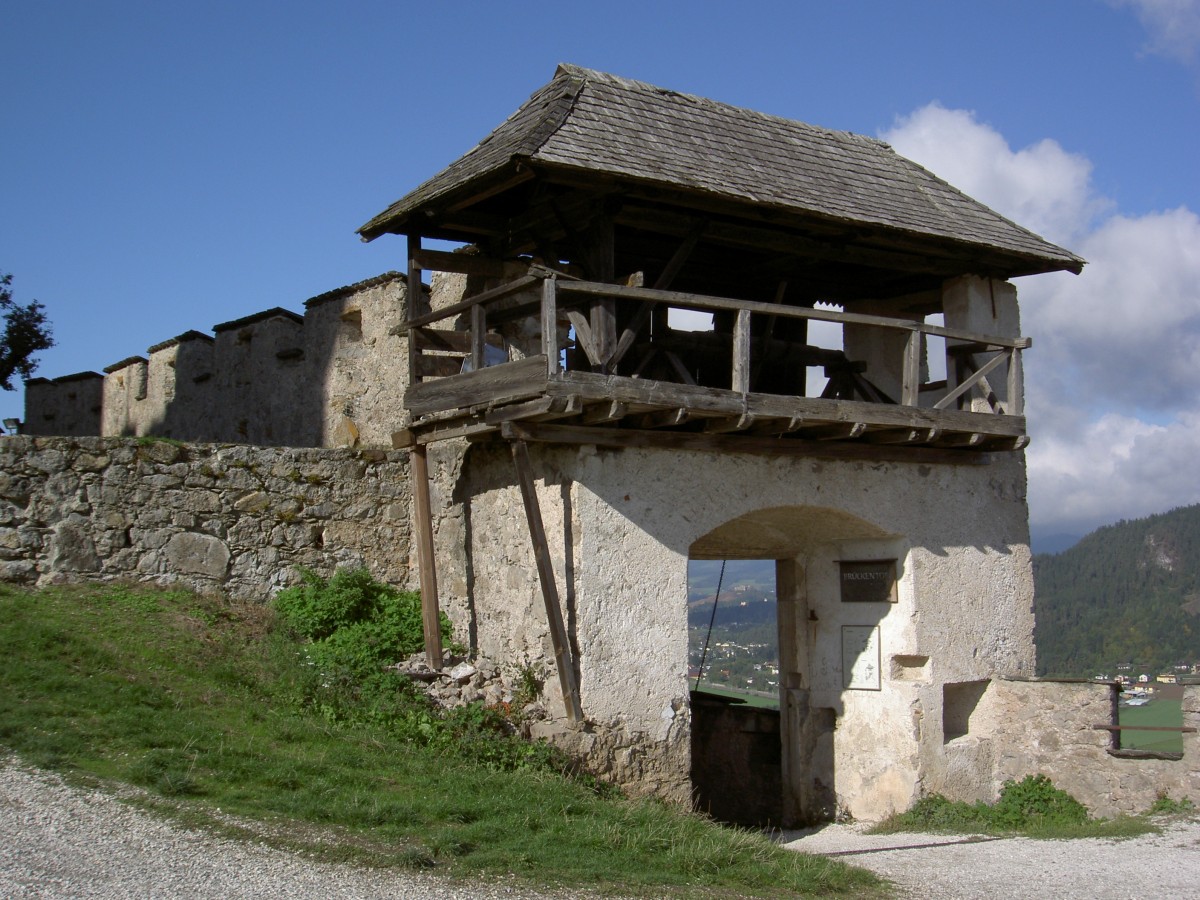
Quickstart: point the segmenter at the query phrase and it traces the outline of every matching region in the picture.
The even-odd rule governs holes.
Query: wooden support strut
[[[442,665],[442,652],[439,603],[435,563],[427,457],[427,449],[424,445],[418,444],[411,448],[412,476],[412,485],[414,493],[423,630],[427,665],[435,671],[440,670]]]
[[[573,723],[583,722],[583,716],[566,629],[563,621],[557,588],[526,443],[522,440],[512,441],[512,452],[532,541],[555,657],[559,682],[568,719]]]

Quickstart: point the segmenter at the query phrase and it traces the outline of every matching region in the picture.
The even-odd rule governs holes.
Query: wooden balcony
[[[399,447],[447,438],[498,434],[509,439],[867,458],[905,457],[964,463],[982,461],[980,451],[1012,451],[1026,446],[1021,357],[1030,340],[983,335],[913,320],[583,281],[533,265],[508,282],[447,307],[413,318],[399,328],[410,332],[410,385],[404,400],[412,418],[409,429],[396,435]],[[812,322],[832,323],[878,347],[867,361],[796,338]],[[667,308],[713,313],[717,324],[712,332],[684,332],[667,327]],[[947,379],[923,382],[924,360],[933,346],[945,348]],[[827,380],[820,396],[806,396],[808,369],[820,368]]]

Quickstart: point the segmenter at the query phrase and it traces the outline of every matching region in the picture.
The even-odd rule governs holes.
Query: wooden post
[[[541,315],[541,346],[542,352],[547,358],[547,373],[550,378],[559,375],[560,366],[558,342],[556,298],[556,279],[551,277],[545,279],[542,284]]]
[[[421,314],[420,308],[422,276],[418,260],[421,250],[421,234],[409,234],[407,238],[407,250],[406,321],[411,322]],[[408,386],[417,384],[421,379],[418,367],[418,358],[421,352],[416,345],[415,335],[410,331],[407,337],[408,367]]]
[[[522,441],[513,441],[512,452],[532,541],[554,651],[559,682],[568,719],[574,724],[584,720],[574,673],[568,638],[562,616],[558,594],[526,443]]]
[[[615,280],[615,223],[610,215],[602,214],[594,221],[589,229],[589,259],[592,279],[600,282],[611,283]],[[617,326],[616,299],[612,297],[600,297],[593,301],[590,312],[590,323],[593,343],[597,356],[601,362],[599,370],[606,374],[609,370],[609,360],[617,346]]]
[[[486,363],[485,349],[486,335],[486,310],[482,304],[476,304],[471,310],[470,356],[472,369],[478,371],[484,368]]]
[[[1020,348],[1012,348],[1009,353],[1006,414],[1016,416],[1023,416],[1023,375],[1022,352]]]
[[[901,405],[908,406],[917,406],[919,401],[922,334],[919,330],[914,330],[909,333],[905,349],[903,368]]]
[[[418,443],[411,450],[411,479],[415,505],[420,589],[421,593],[423,630],[427,665],[434,670],[440,670],[442,666],[442,653],[439,604],[432,527],[432,520],[427,458],[427,447]]]
[[[804,822],[811,811],[810,773],[808,767],[812,752],[813,736],[808,726],[810,717],[809,609],[804,569],[794,558],[776,561],[777,620],[780,673],[780,695],[782,756],[781,775],[783,790],[783,823],[788,826]]]
[[[749,392],[750,388],[751,313],[747,308],[737,311],[733,336],[731,390],[745,394]]]

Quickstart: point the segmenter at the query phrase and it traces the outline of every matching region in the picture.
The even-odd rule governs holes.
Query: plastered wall
[[[837,724],[827,772],[842,808],[860,818],[875,818],[906,807],[919,795],[923,778],[941,744],[940,717],[942,684],[1033,672],[1032,587],[1021,455],[998,455],[986,466],[928,466],[715,454],[531,446],[540,500],[577,665],[583,708],[598,734],[619,734],[616,745],[600,747],[596,766],[646,790],[679,797],[689,789],[686,580],[688,554],[799,558],[805,573],[809,610],[811,706],[832,711]],[[488,656],[552,673],[552,656],[530,541],[508,449],[502,445],[456,446],[434,451],[436,525],[443,596],[464,638]],[[897,558],[897,603],[843,604],[837,589],[838,560]],[[878,689],[846,689],[842,654],[843,626],[877,628],[881,670]],[[560,716],[556,680],[545,682]]]

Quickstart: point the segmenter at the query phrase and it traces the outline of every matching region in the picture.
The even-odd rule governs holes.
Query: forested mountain
[[[1151,675],[1175,665],[1200,663],[1200,504],[1141,519],[1121,522],[1098,529],[1061,554],[1034,556],[1037,668],[1040,675],[1115,675],[1119,664],[1128,663]]]

